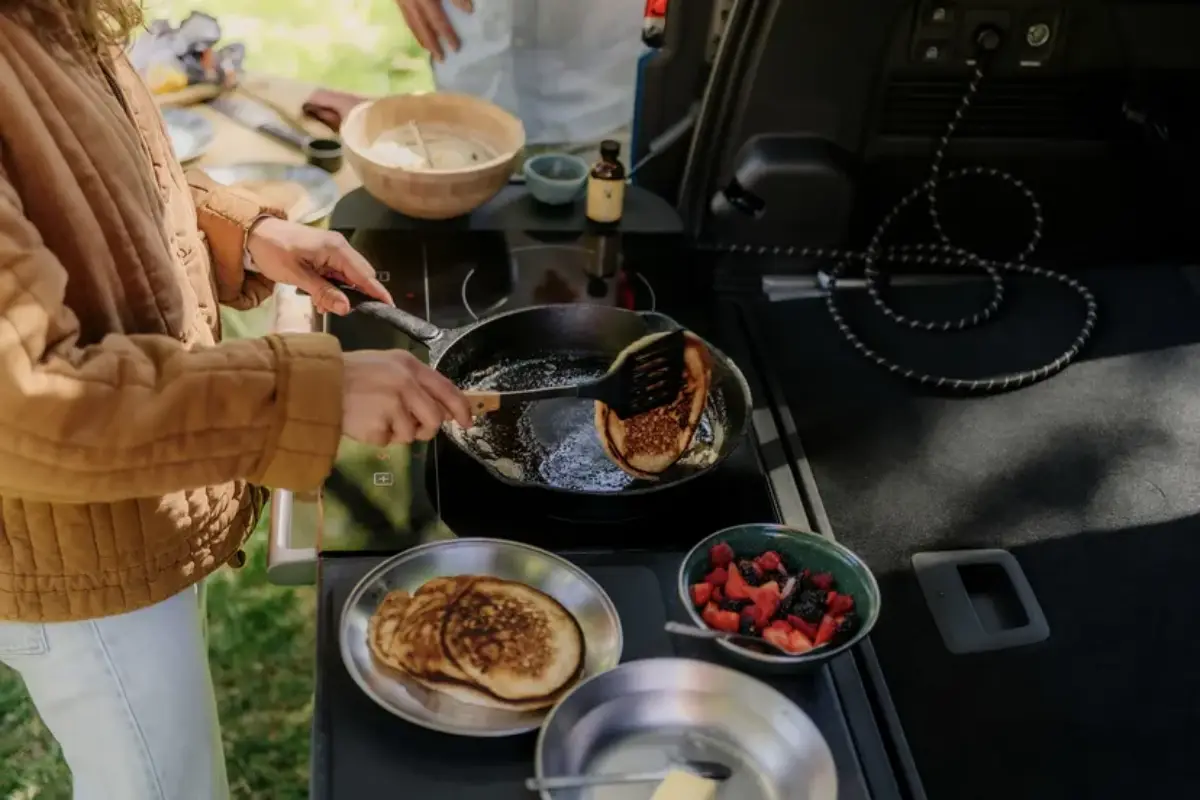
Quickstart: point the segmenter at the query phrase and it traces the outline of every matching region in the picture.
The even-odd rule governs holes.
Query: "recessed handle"
[[[1048,623],[1029,583],[1016,559],[1008,551],[997,549],[917,553],[911,562],[922,592],[947,649],[954,654],[962,654],[993,651],[1031,644],[1045,640],[1050,634]]]

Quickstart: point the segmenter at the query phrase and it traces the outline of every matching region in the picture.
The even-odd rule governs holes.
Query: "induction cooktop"
[[[378,448],[344,440],[335,468],[322,493],[319,547],[324,552],[394,552],[443,536],[497,536],[549,547],[590,546],[668,549],[690,544],[712,530],[747,521],[772,521],[775,517],[768,483],[754,447],[740,446],[719,468],[683,486],[636,497],[571,495],[501,484],[441,436],[435,443]],[[616,273],[602,278],[595,241],[583,236],[545,240],[521,234],[463,231],[441,237],[402,231],[364,231],[351,234],[350,240],[372,263],[399,306],[444,328],[462,327],[494,313],[537,304],[569,302],[607,303],[640,310],[660,310],[710,339],[716,336],[703,267],[689,262],[676,239],[654,235],[624,236]],[[379,320],[353,315],[328,318],[327,326],[347,350],[402,347],[425,356],[424,346]]]

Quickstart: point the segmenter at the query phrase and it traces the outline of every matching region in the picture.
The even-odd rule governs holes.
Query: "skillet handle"
[[[444,336],[446,331],[419,317],[375,299],[354,288],[343,285],[338,287],[345,295],[350,303],[351,311],[375,318],[387,323],[423,344],[428,344]]]

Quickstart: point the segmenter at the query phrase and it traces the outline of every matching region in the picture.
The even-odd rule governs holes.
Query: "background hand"
[[[444,11],[443,0],[397,0],[401,12],[408,26],[421,46],[428,51],[436,61],[444,61],[445,53],[442,44],[443,40],[454,51],[458,51],[462,43]],[[473,3],[469,0],[450,0],[457,8],[465,13],[473,13]]]
[[[247,248],[255,267],[263,276],[280,283],[293,285],[309,293],[318,312],[344,315],[350,311],[350,302],[336,285],[349,285],[370,296],[390,304],[394,304],[389,292],[376,278],[375,271],[363,256],[353,249],[341,234],[305,226],[268,216],[251,227]]]
[[[343,434],[358,441],[378,446],[431,440],[437,433],[442,423],[451,419],[468,428],[471,424],[469,404],[462,392],[448,379],[404,349],[383,351],[352,351],[344,354]]]

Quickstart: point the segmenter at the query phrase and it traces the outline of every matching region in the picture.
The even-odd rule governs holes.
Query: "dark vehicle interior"
[[[1199,523],[1200,299],[1190,263],[1196,250],[1197,98],[1200,94],[1200,4],[1185,2],[814,2],[732,3],[731,22],[711,70],[690,155],[675,154],[647,167],[643,183],[678,199],[689,233],[725,255],[716,280],[743,293],[748,327],[777,400],[776,423],[787,431],[811,516],[822,529],[861,554],[880,576],[885,609],[869,645],[856,656],[907,747],[896,752],[916,798],[1097,798],[1196,794],[1200,773],[1188,743],[1200,719],[1200,678],[1192,623],[1198,612]],[[665,118],[687,108],[661,87]],[[862,283],[864,265],[877,288]]]

